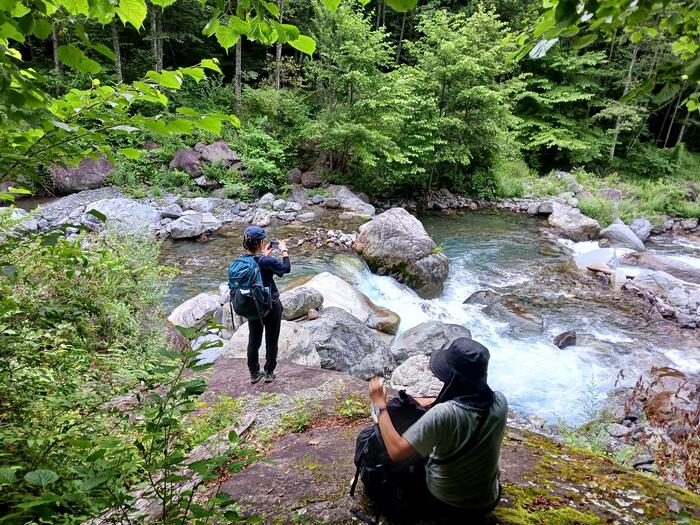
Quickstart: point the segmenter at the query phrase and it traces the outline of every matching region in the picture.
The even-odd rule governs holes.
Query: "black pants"
[[[249,327],[249,337],[247,351],[247,362],[249,370],[252,374],[260,371],[259,358],[259,349],[262,342],[263,330],[265,334],[266,352],[266,360],[264,368],[266,373],[273,373],[277,365],[278,345],[283,309],[280,300],[275,300],[272,304],[272,310],[261,320],[257,319],[248,321]]]

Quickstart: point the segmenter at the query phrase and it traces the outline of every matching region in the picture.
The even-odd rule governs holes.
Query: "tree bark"
[[[157,35],[157,52],[156,71],[161,72],[163,68],[163,31],[162,27],[163,17],[163,8],[159,6],[156,7]]]
[[[671,132],[674,125],[677,113],[682,103],[683,99],[683,93],[686,87],[685,84],[679,93],[677,102],[672,115],[670,124],[669,124],[664,142],[663,147],[666,148],[670,139]]]
[[[630,91],[632,80],[632,74],[636,61],[639,45],[634,45],[628,71],[628,72],[623,93],[623,98]],[[614,159],[617,142],[620,133],[621,119],[619,115],[616,119],[612,142],[609,157],[610,162]]]
[[[381,14],[382,0],[377,0],[376,11],[376,17],[375,28],[379,30],[381,19]]]
[[[241,60],[242,50],[242,35],[236,44],[235,49],[235,79],[234,81],[236,101],[235,104],[237,114],[241,115],[240,114],[241,94],[242,90],[241,81],[241,72],[242,64]]]
[[[119,83],[123,82],[123,76],[121,58],[120,43],[118,30],[118,26],[116,20],[111,23],[112,36],[113,50],[115,56],[114,61],[117,80]]]
[[[278,91],[281,87],[281,71],[282,49],[282,44],[278,41],[275,47],[275,87]],[[280,13],[279,20],[280,25],[283,21],[283,16],[284,0],[278,0],[278,5]]]
[[[397,48],[396,63],[399,63],[401,57],[402,49],[402,45],[404,36],[405,26],[407,16],[407,12],[403,12],[402,20],[400,32],[398,44]]]
[[[58,80],[56,87],[56,96],[60,95],[62,91],[63,71],[63,66],[59,59],[58,54],[59,41],[58,34],[58,27],[55,21],[54,22],[52,33],[52,44],[54,64],[55,72],[57,76]]]

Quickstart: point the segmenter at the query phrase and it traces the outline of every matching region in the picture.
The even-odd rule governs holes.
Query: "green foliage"
[[[241,413],[243,408],[243,404],[241,400],[222,395],[214,403],[208,404],[201,402],[196,405],[197,411],[195,415],[188,419],[186,430],[190,437],[191,445],[198,445],[214,434],[226,428],[235,423],[239,422]]]
[[[351,420],[359,419],[368,417],[369,414],[367,401],[366,397],[358,394],[354,394],[336,398],[335,412],[343,418]]]
[[[310,423],[310,416],[303,401],[297,401],[297,407],[294,409],[281,415],[280,424],[280,431],[283,433],[289,432],[300,433],[307,429]]]
[[[580,200],[579,204],[579,208],[582,213],[598,221],[602,225],[607,225],[612,223],[617,218],[615,202],[595,196],[586,198]]]

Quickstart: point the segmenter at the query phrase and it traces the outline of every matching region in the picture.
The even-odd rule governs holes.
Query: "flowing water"
[[[671,366],[692,374],[700,373],[700,339],[691,331],[682,331],[664,320],[650,320],[646,305],[617,296],[593,279],[582,277],[571,270],[571,262],[562,245],[542,235],[543,222],[519,214],[478,212],[446,215],[424,215],[419,218],[450,260],[450,273],[443,293],[437,299],[425,300],[392,278],[372,274],[357,257],[303,246],[292,250],[293,274],[279,281],[282,288],[292,285],[297,277],[330,271],[352,282],[376,303],[396,311],[402,318],[401,331],[428,320],[439,320],[463,325],[471,330],[473,337],[491,349],[490,384],[507,395],[512,408],[521,413],[538,415],[552,421],[561,418],[573,423],[582,421],[594,404],[600,402],[617,384],[632,384],[638,375],[653,366]],[[224,279],[227,265],[239,252],[241,228],[234,228],[206,243],[167,241],[163,249],[163,262],[183,270],[174,282],[165,306],[171,308],[197,293],[216,289]],[[545,319],[545,333],[529,336],[512,335],[508,326],[483,314],[480,306],[462,304],[472,292],[488,289],[513,296],[529,310]],[[650,244],[652,249],[700,263],[700,247],[661,237]],[[551,343],[553,337],[566,330],[577,330],[579,345],[560,350]],[[296,239],[303,227],[271,228],[271,236]]]

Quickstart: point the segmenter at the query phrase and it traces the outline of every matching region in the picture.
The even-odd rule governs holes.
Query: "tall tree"
[[[111,24],[112,40],[113,49],[114,55],[114,61],[116,74],[118,82],[123,82],[122,61],[121,56],[120,41],[119,37],[118,24],[116,20],[113,20]]]
[[[59,29],[58,24],[55,20],[52,29],[52,48],[54,64],[54,68],[57,78],[56,91],[56,95],[60,94],[62,90],[63,74],[63,65],[59,58],[58,50],[59,46]]]

